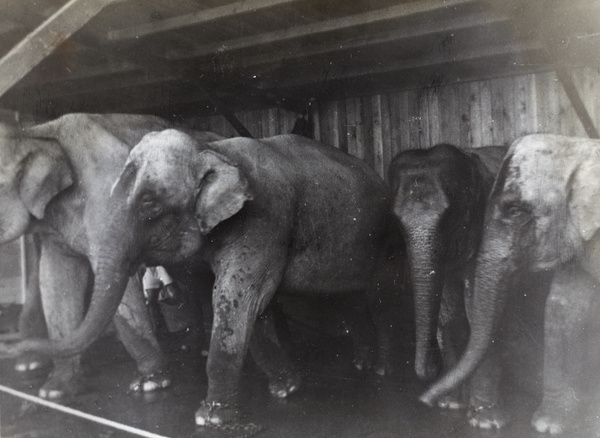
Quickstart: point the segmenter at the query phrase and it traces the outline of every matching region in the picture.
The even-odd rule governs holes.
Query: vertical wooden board
[[[419,141],[419,148],[425,149],[431,146],[431,141],[429,121],[429,95],[430,89],[426,88],[418,90],[418,116],[420,120]]]
[[[361,139],[357,143],[360,149],[362,149],[361,158],[366,161],[371,168],[374,168],[373,132],[373,116],[371,96],[360,98],[360,111],[359,115],[360,119],[360,130],[357,134],[357,139]]]
[[[335,142],[334,133],[335,126],[333,121],[334,115],[334,111],[335,101],[328,101],[321,104],[320,113],[321,137],[321,141],[326,144],[331,146],[335,146]]]
[[[516,103],[515,94],[516,91],[514,78],[509,77],[496,80],[500,83],[502,102],[502,135],[505,143],[511,143],[516,137],[516,121],[519,117],[518,112],[518,107]]]
[[[471,134],[470,92],[469,83],[457,84],[457,98],[458,114],[460,118],[459,133],[459,145],[463,147],[469,147]]]
[[[439,102],[440,87],[430,87],[427,94],[428,100],[428,128],[430,145],[438,144],[443,141],[443,136],[441,130],[441,120]]]
[[[276,112],[276,118],[277,134],[287,134],[291,133],[291,128],[290,130],[288,126],[289,124],[286,110],[277,107]]]
[[[529,81],[527,77],[522,75],[514,77],[514,103],[516,112],[514,122],[514,137],[511,141],[523,135],[529,134],[529,120],[532,116],[530,114],[531,110],[528,105],[531,99],[530,98]]]
[[[373,167],[382,178],[385,178],[384,163],[383,126],[382,117],[383,119],[382,110],[382,95],[378,94],[371,97],[372,127],[373,158]]]
[[[340,133],[339,110],[339,101],[337,100],[332,102],[331,113],[330,117],[331,117],[332,141],[333,146],[339,149],[340,147]]]
[[[457,87],[454,85],[446,85],[440,89],[439,102],[440,132],[440,139],[439,141],[456,145],[460,145],[460,115],[458,110],[457,91]]]
[[[268,134],[269,136],[273,136],[278,134],[281,132],[279,132],[277,108],[270,108],[265,112],[267,112]]]
[[[398,95],[398,129],[397,127],[398,135],[397,140],[394,147],[395,155],[402,150],[410,149],[410,126],[409,101],[409,92],[403,92]]]
[[[359,156],[358,148],[357,143],[357,109],[359,106],[359,99],[355,98],[350,98],[345,101],[346,107],[347,130],[348,150],[349,153],[355,156]]]
[[[536,75],[536,87],[537,113],[537,132],[544,133],[558,133],[556,127],[555,123],[558,110],[557,106],[556,92],[553,80],[553,73],[547,72],[541,72]]]
[[[490,80],[480,81],[480,85],[481,125],[481,142],[476,147],[494,145],[494,133],[495,129],[492,114],[492,81]]]
[[[320,109],[321,105],[317,102],[313,102],[312,107],[311,115],[313,127],[313,136],[316,141],[321,141],[321,135],[320,114],[321,110]]]
[[[263,125],[262,110],[252,110],[251,113],[251,126],[255,126],[254,130],[248,128],[254,133],[256,138],[262,138],[266,137],[265,132],[266,134],[266,126]]]
[[[472,147],[478,147],[482,145],[484,140],[482,131],[483,125],[482,117],[481,94],[481,82],[471,82],[469,85],[469,94],[470,116],[471,121],[470,125],[469,146]]]
[[[381,115],[381,140],[382,156],[383,176],[385,180],[387,180],[389,167],[393,156],[391,137],[391,123],[390,94],[383,94],[380,101]]]
[[[527,101],[527,134],[534,133],[538,133],[538,101],[537,96],[536,75],[532,73],[527,75],[528,100]]]
[[[407,112],[409,124],[409,141],[406,149],[416,149],[420,148],[421,142],[421,138],[422,122],[419,109],[419,95],[417,90],[407,90]],[[403,149],[406,146],[402,145]]]
[[[558,118],[558,132],[564,135],[571,136],[587,136],[582,122],[579,118],[561,82],[559,80],[556,89],[558,108],[557,112]],[[581,97],[581,90],[573,77],[573,85]],[[571,71],[567,73],[571,76]]]
[[[504,123],[504,117],[503,112],[504,110],[502,81],[499,79],[493,79],[490,81],[491,95],[491,122],[493,126],[492,141],[491,145],[500,145],[505,144],[503,121]]]
[[[401,105],[401,97],[406,94],[403,93],[395,92],[389,94],[389,108],[390,130],[390,152],[392,157],[396,156],[401,147],[401,129],[405,124],[405,120],[402,120],[400,105]]]
[[[337,121],[338,141],[338,145],[339,149],[345,152],[348,152],[348,132],[347,123],[346,108],[346,104],[344,100],[337,100]]]

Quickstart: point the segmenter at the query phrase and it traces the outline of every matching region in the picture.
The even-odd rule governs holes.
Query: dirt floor
[[[501,432],[477,431],[468,425],[465,411],[451,412],[427,408],[416,400],[425,387],[416,378],[412,370],[412,350],[399,335],[395,361],[396,373],[383,379],[353,369],[350,340],[346,337],[330,336],[301,328],[293,330],[291,354],[303,374],[303,387],[286,401],[274,400],[268,393],[266,379],[251,362],[247,364],[242,384],[243,424],[247,426],[251,423],[261,428],[254,436],[261,438],[298,437],[360,437],[379,438],[484,437],[513,438],[541,437],[529,425],[530,418],[539,401],[534,384],[529,385],[521,380],[517,386],[507,384],[505,390],[513,422]],[[199,354],[199,349],[183,350],[178,347],[186,343],[185,336],[170,335],[164,341],[171,354],[176,377],[170,389],[148,396],[128,394],[127,387],[135,372],[134,364],[118,341],[112,336],[107,336],[92,347],[85,360],[89,386],[87,392],[62,403],[72,408],[167,437],[239,437],[249,435],[248,430],[220,431],[198,428],[194,424],[194,414],[206,392],[205,358]],[[134,435],[26,402],[1,392],[0,397],[0,438],[90,437],[114,438]],[[0,364],[0,384],[31,394],[36,394],[44,376],[21,377],[13,369],[13,360],[2,360]],[[563,436],[581,438],[600,437],[599,403],[586,403],[576,429]],[[529,376],[539,376],[539,370],[528,370]]]

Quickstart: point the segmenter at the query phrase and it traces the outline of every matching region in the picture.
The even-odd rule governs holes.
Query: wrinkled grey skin
[[[111,188],[132,147],[148,132],[173,126],[162,120],[151,116],[70,114],[53,121],[23,130],[6,130],[0,140],[0,202],[3,207],[0,217],[0,243],[8,242],[26,233],[34,233],[41,242],[41,255],[32,264],[39,263],[39,293],[43,305],[49,339],[60,340],[76,329],[83,318],[94,276],[102,262],[97,250],[100,246],[98,230],[111,219],[107,205]],[[142,295],[140,277],[126,275],[122,283],[126,291],[114,319],[120,338],[137,363],[140,376],[131,384],[143,390],[152,390],[167,386],[171,380],[165,373],[166,361],[152,332]],[[83,388],[79,355],[66,355],[55,360],[54,370],[39,392],[42,397],[57,398],[78,392]],[[36,279],[30,278],[28,286],[32,295],[21,324],[25,337],[43,335],[43,329],[35,321],[35,305],[38,299]],[[25,370],[31,369],[39,357],[20,358]],[[222,138],[209,133],[205,139]],[[33,277],[36,267],[30,266]],[[29,322],[37,328],[26,327]]]
[[[573,353],[581,343],[587,326],[597,310],[594,306],[600,284],[600,170],[600,141],[551,135],[529,135],[516,140],[511,147],[501,167],[486,212],[484,233],[475,273],[471,334],[466,351],[455,368],[421,396],[421,400],[429,404],[458,385],[472,374],[485,357],[499,323],[499,318],[508,296],[507,284],[512,274],[519,268],[525,267],[531,271],[555,271],[545,308],[544,337],[544,376],[542,404],[534,414],[532,424],[538,432],[560,433],[569,428],[581,394],[577,392],[576,377],[581,368],[582,355]]]
[[[445,143],[426,150],[410,150],[400,153],[392,162],[390,168],[390,180],[394,196],[393,211],[399,222],[407,245],[415,306],[416,328],[416,346],[415,369],[418,377],[424,380],[432,380],[455,365],[466,344],[469,329],[465,309],[465,283],[471,270],[481,236],[486,202],[497,171],[507,150],[506,147],[459,148]],[[454,393],[438,401],[440,407],[459,409],[463,403],[459,393]],[[440,369],[440,352],[443,371]]]
[[[283,352],[266,342],[274,331],[271,318],[258,318],[275,294],[291,291],[311,294],[353,292],[370,288],[378,259],[386,248],[386,233],[391,223],[389,192],[382,180],[361,160],[303,137],[286,135],[260,140],[238,138],[209,143],[198,142],[176,129],[148,135],[132,150],[122,173],[112,189],[111,219],[99,231],[102,243],[97,249],[96,282],[89,311],[80,327],[68,340],[43,347],[70,354],[93,341],[108,323],[120,300],[126,283],[128,268],[142,262],[153,265],[189,261],[192,256],[209,263],[216,277],[212,298],[214,318],[207,368],[209,384],[206,400],[196,414],[196,423],[200,425],[226,423],[236,417],[241,368],[248,347],[256,358],[255,351],[269,347],[269,353],[261,357],[283,356]],[[255,348],[253,333],[263,339]]]

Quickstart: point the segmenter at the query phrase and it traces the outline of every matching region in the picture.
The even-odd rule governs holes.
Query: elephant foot
[[[560,434],[567,430],[569,425],[569,419],[573,413],[573,403],[567,402],[563,404],[552,403],[556,406],[548,406],[550,403],[543,403],[541,407],[534,413],[531,423],[536,430],[541,433],[548,433],[552,435]]]
[[[28,373],[37,372],[51,367],[52,363],[51,359],[45,356],[33,353],[26,353],[19,357],[16,362],[15,367],[15,371],[22,373]]]
[[[536,412],[533,417],[531,423],[538,433],[548,433],[552,435],[562,434],[566,429],[566,422],[564,419],[560,419],[555,416],[551,416]]]
[[[496,429],[500,429],[506,426],[510,419],[507,413],[496,404],[488,405],[472,406],[468,414],[469,418],[469,424],[473,427],[487,430]]]
[[[56,400],[66,398],[82,393],[86,388],[83,377],[79,374],[67,378],[54,374],[53,374],[39,390],[38,394],[40,398],[51,400]]]
[[[450,394],[440,398],[437,403],[439,408],[444,409],[452,410],[456,410],[463,409],[465,406],[460,397],[455,394]]]
[[[195,421],[197,426],[219,426],[224,424],[233,422],[240,417],[240,412],[238,407],[220,403],[203,401],[200,407],[195,414]]]
[[[129,389],[131,392],[138,393],[142,392],[144,393],[148,393],[169,387],[173,381],[170,373],[166,371],[161,371],[153,373],[139,376],[131,382]]]
[[[281,375],[269,383],[269,390],[272,395],[277,398],[282,399],[287,397],[298,390],[300,386],[301,382],[301,378],[297,374],[293,372],[288,372],[280,374]]]
[[[380,356],[377,361],[374,367],[374,372],[378,375],[383,377],[383,376],[392,374],[393,370],[393,367],[392,362],[387,356],[383,357]]]
[[[355,347],[355,351],[354,355],[353,364],[354,368],[361,371],[373,368],[373,362],[371,349],[368,347]]]

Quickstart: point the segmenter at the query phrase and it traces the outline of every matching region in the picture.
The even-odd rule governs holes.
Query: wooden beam
[[[256,35],[201,45],[189,50],[174,50],[167,52],[166,57],[170,59],[186,59],[210,55],[218,51],[223,52],[244,49],[249,47],[278,42],[335,31],[366,25],[374,25],[381,22],[389,21],[422,13],[431,12],[474,3],[477,0],[446,0],[442,2],[438,0],[424,0],[422,1],[413,1],[390,7],[348,16],[260,34]]]
[[[387,60],[379,65],[352,65],[352,60],[345,60],[336,65],[336,63],[330,64],[334,67],[327,76],[326,80],[335,80],[346,79],[377,74],[394,72],[401,73],[405,71],[430,67],[438,67],[443,65],[475,60],[480,58],[486,59],[513,54],[517,55],[522,53],[543,52],[544,48],[541,44],[533,43],[519,44],[510,43],[498,45],[477,47],[466,49],[460,49],[454,53],[440,53],[424,58],[403,59],[399,58]],[[282,87],[295,87],[315,84],[323,80],[323,71],[315,69],[312,74],[303,74],[291,75],[283,69],[279,69],[283,72],[278,77],[275,72],[268,81],[276,81]]]
[[[586,108],[568,70],[562,67],[556,66],[556,73],[569,99],[585,130],[588,136],[593,139],[598,139],[600,136],[598,131],[595,126],[595,125]]]
[[[298,0],[244,0],[210,9],[201,10],[191,14],[173,17],[156,22],[147,23],[125,28],[112,30],[107,33],[107,39],[112,40],[123,40],[144,37],[188,27],[196,26],[211,22],[219,19],[235,17],[247,13],[254,12],[294,2],[298,2]]]
[[[70,0],[29,35],[0,60],[0,97],[74,33],[84,25],[107,5],[119,0]]]
[[[289,60],[371,46],[407,39],[474,28],[478,27],[509,23],[508,18],[502,15],[477,12],[473,14],[463,15],[436,23],[436,27],[431,26],[425,27],[420,23],[411,23],[394,30],[371,34],[362,34],[350,39],[343,40],[325,41],[317,46],[310,45],[291,51],[287,49],[245,57],[237,57],[228,61],[247,67],[257,65]]]

